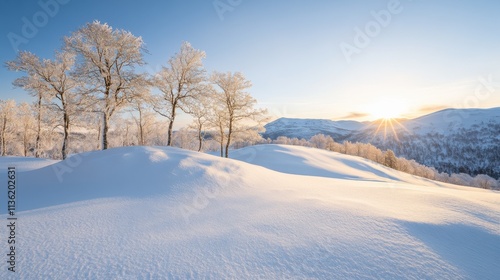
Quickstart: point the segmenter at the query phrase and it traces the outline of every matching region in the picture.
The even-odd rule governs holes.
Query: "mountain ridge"
[[[467,173],[471,175],[485,174],[498,179],[500,175],[500,106],[490,108],[472,108],[468,109],[448,108],[412,119],[380,120],[368,122],[346,121],[344,120],[281,118],[265,125],[266,132],[262,134],[264,138],[276,139],[280,136],[285,136],[289,138],[301,138],[308,139],[317,134],[329,135],[337,142],[341,143],[346,141],[355,142],[370,143],[382,150],[392,149],[397,156],[415,160],[422,164],[436,168],[439,172],[454,173]],[[348,126],[340,128],[338,124],[348,122]]]

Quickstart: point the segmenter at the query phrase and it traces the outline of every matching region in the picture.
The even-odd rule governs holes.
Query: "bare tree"
[[[66,47],[78,55],[79,60],[76,73],[86,85],[86,89],[91,90],[95,93],[95,97],[99,102],[104,118],[103,117],[102,149],[108,149],[108,142],[109,122],[114,113],[126,105],[128,98],[131,94],[130,86],[139,79],[144,80],[143,75],[135,74],[135,67],[144,65],[142,50],[144,50],[142,38],[134,36],[129,31],[114,29],[106,24],[102,24],[98,21],[94,21],[79,29],[70,36],[65,38]]]
[[[14,100],[0,100],[0,135],[1,155],[4,156],[7,154],[7,145],[8,141],[12,140],[13,132],[15,127],[14,123],[16,119],[15,116],[16,104]]]
[[[205,88],[204,93],[193,100],[187,105],[187,113],[193,117],[193,121],[189,127],[195,130],[197,135],[198,143],[198,151],[201,151],[203,148],[203,144],[205,136],[205,131],[206,127],[209,122],[209,118],[211,107],[210,103],[212,102],[214,95],[213,88],[209,85]]]
[[[215,128],[216,133],[215,136],[220,147],[220,156],[223,157],[224,155],[224,149],[226,138],[226,129],[228,121],[228,115],[226,110],[219,108],[216,107],[209,116],[210,116],[210,121],[211,125]]]
[[[21,129],[20,134],[21,140],[23,147],[23,154],[25,157],[28,156],[28,152],[30,148],[35,131],[35,118],[33,114],[33,106],[27,103],[21,103],[18,107],[17,113],[17,117],[19,121],[19,128]]]
[[[65,51],[56,53],[56,59],[52,60],[46,59],[42,60],[35,55],[29,52],[20,52],[16,60],[7,62],[7,67],[11,70],[26,72],[27,76],[15,80],[14,85],[21,87],[29,91],[47,94],[47,98],[51,100],[48,105],[50,109],[58,111],[62,114],[63,142],[61,150],[62,158],[65,159],[67,155],[68,144],[70,123],[70,117],[75,111],[75,105],[77,102],[77,97],[73,91],[77,85],[75,81],[70,75],[75,59],[73,54]],[[42,97],[40,97],[38,102],[41,108]],[[40,115],[39,117],[39,126],[40,124]]]
[[[43,96],[43,92],[39,91],[41,92],[37,92],[37,100],[35,104],[36,116],[36,137],[34,151],[35,149],[35,157],[39,158],[41,155],[41,135],[43,112],[42,100]]]
[[[47,89],[39,79],[40,78],[34,70],[32,65],[37,65],[39,62],[36,56],[26,52],[20,52],[18,56],[17,60],[7,62],[6,65],[9,70],[16,71],[23,71],[27,73],[27,75],[17,79],[13,83],[14,86],[23,88],[31,95],[36,98],[35,104],[36,118],[37,122],[35,146],[35,157],[41,157],[41,137],[42,123],[44,108],[44,102],[47,98]]]
[[[248,93],[244,91],[251,87],[251,82],[247,80],[241,73],[237,72],[233,74],[229,72],[223,73],[214,72],[211,78],[212,82],[221,90],[216,95],[216,102],[222,104],[226,114],[218,116],[221,118],[227,118],[224,121],[227,129],[226,133],[225,150],[225,157],[228,157],[231,142],[234,135],[250,129],[258,129],[262,127],[262,123],[265,119],[267,111],[263,109],[256,109],[255,106],[257,101]],[[256,122],[256,125],[248,125],[252,121]],[[219,120],[219,124],[222,125],[224,123]]]
[[[147,140],[148,136],[151,132],[152,128],[155,123],[155,115],[151,108],[151,97],[148,90],[143,92],[139,92],[130,100],[131,116],[135,123],[137,128],[137,134],[138,144],[143,146],[147,144]]]
[[[203,83],[205,80],[205,71],[203,67],[202,61],[205,57],[205,52],[193,48],[188,42],[184,42],[181,47],[180,52],[175,54],[168,62],[168,67],[164,67],[154,78],[154,85],[160,90],[162,94],[156,98],[153,109],[160,115],[167,118],[169,122],[168,128],[167,143],[168,147],[172,145],[172,134],[173,126],[178,108],[185,112],[188,111],[187,104],[201,94],[204,88]]]
[[[397,169],[397,160],[393,151],[389,149],[385,153],[385,157],[384,162],[383,164],[390,168]]]
[[[172,141],[173,145],[182,149],[195,150],[196,148],[196,142],[193,141],[194,135],[195,137],[195,133],[194,131],[187,128],[181,128],[173,134],[173,139]]]

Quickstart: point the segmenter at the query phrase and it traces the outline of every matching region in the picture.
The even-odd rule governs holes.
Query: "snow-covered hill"
[[[496,125],[500,124],[500,108],[492,108],[490,109],[447,109],[436,112],[417,118],[403,122],[404,126],[409,130],[419,134],[425,134],[431,132],[437,132],[445,134],[451,131],[463,129],[468,130],[477,128],[483,124],[486,125]]]
[[[8,272],[4,260],[0,272],[0,279],[229,279],[285,279],[293,278],[348,279],[494,279],[500,274],[500,193],[433,182],[398,172],[362,159],[309,148],[274,145],[246,147],[234,152],[235,159],[226,159],[200,153],[165,147],[127,147],[76,155],[66,160],[28,171],[18,161],[17,214],[16,273]],[[6,241],[0,252],[4,257],[8,253]],[[0,219],[7,221],[4,206]],[[3,225],[2,236],[8,236]]]
[[[345,141],[370,143],[383,150],[390,149],[394,151],[397,156],[413,159],[422,164],[434,167],[441,172],[453,173],[486,174],[498,179],[500,175],[500,108],[493,108],[489,109],[448,109],[440,111],[414,119],[402,119],[388,123],[379,120],[371,123],[362,123],[349,121],[350,126],[339,129],[337,124],[343,121],[295,119],[280,119],[266,125],[266,132],[263,136],[275,139],[279,136],[295,137],[308,139],[315,134],[321,133],[332,136],[337,143]]]

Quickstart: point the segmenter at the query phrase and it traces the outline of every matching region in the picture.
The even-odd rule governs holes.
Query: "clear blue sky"
[[[19,45],[20,50],[28,50],[44,58],[53,58],[53,51],[61,47],[63,37],[94,19],[105,22],[115,28],[125,29],[143,38],[149,51],[145,58],[149,65],[143,71],[156,72],[179,48],[183,41],[189,41],[196,48],[206,51],[205,65],[208,70],[229,71],[241,71],[254,85],[250,91],[262,107],[267,107],[273,117],[327,118],[334,119],[350,117],[359,120],[373,119],[378,112],[387,110],[387,103],[398,106],[397,115],[412,117],[445,107],[500,107],[500,1],[476,1],[452,0],[437,1],[411,0],[319,1],[291,0],[287,1],[237,0],[104,1],[60,0],[58,11],[48,17],[46,24],[38,28],[36,35]],[[0,0],[0,61],[13,60],[16,55],[8,36],[12,33],[22,36],[23,20],[43,22],[44,10],[36,0]],[[21,74],[0,67],[0,98],[30,101],[30,97],[22,90],[13,88],[12,81]],[[231,11],[217,12],[214,3],[223,3],[231,6]],[[348,61],[344,53],[346,45],[357,48]],[[382,11],[392,17],[377,21],[373,13]],[[359,40],[356,27],[369,37],[369,42]],[[58,0],[39,0],[44,3]],[[488,83],[481,82],[482,76]]]

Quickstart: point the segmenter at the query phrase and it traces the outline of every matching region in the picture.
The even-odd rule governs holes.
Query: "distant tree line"
[[[313,147],[354,156],[358,156],[384,165],[391,168],[410,174],[429,179],[452,184],[476,187],[486,189],[493,189],[500,190],[500,179],[496,180],[488,175],[483,174],[479,174],[473,177],[465,173],[450,173],[439,172],[434,168],[420,164],[414,160],[409,160],[401,157],[397,158],[391,149],[383,151],[371,144],[358,142],[354,143],[347,141],[340,143],[335,142],[331,136],[326,136],[322,134],[317,134],[308,140],[304,139],[292,138],[281,136],[274,140],[267,139],[266,143],[282,144]]]
[[[203,142],[203,132],[207,130],[215,131],[213,138],[218,141],[222,156],[228,157],[229,149],[234,141],[249,131],[260,132],[267,111],[255,108],[256,101],[247,91],[252,85],[240,72],[232,73],[214,72],[208,75],[203,66],[205,52],[195,49],[187,42],[183,43],[179,52],[173,55],[159,72],[152,75],[138,72],[139,67],[145,65],[142,54],[146,51],[141,37],[137,37],[127,31],[113,28],[94,20],[64,39],[64,46],[56,52],[54,59],[41,59],[35,54],[25,51],[19,52],[17,58],[6,63],[7,69],[24,72],[24,76],[15,80],[12,84],[24,89],[37,100],[28,106],[34,111],[36,141],[30,145],[27,138],[27,151],[32,151],[33,156],[40,157],[53,143],[47,139],[59,138],[56,134],[62,135],[60,142],[60,158],[66,158],[71,149],[73,141],[71,134],[87,131],[96,131],[100,143],[93,148],[107,149],[112,146],[111,141],[114,134],[119,134],[116,129],[124,126],[127,134],[129,129],[128,124],[119,123],[120,116],[128,112],[138,128],[137,144],[145,145],[149,134],[158,129],[158,125],[163,123],[155,120],[154,114],[167,118],[166,145],[170,146],[173,142],[173,129],[177,114],[182,111],[193,116],[194,122],[192,126],[198,131],[198,150],[202,150]],[[5,118],[4,127],[18,126],[18,117]],[[7,155],[8,145],[6,141],[2,147]],[[10,115],[7,108],[2,113]]]
[[[386,136],[381,133],[370,131],[350,136],[347,140],[354,142],[359,142],[370,143],[378,147],[383,150],[392,149],[397,156],[409,159],[413,159],[422,164],[434,167],[441,172],[452,173],[464,173],[473,175],[486,174],[494,178],[500,178],[500,152],[498,136],[500,133],[500,124],[495,121],[486,121],[469,126],[464,126],[459,129],[451,128],[446,131],[412,132],[401,130],[396,134],[391,133]]]

